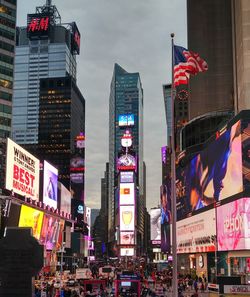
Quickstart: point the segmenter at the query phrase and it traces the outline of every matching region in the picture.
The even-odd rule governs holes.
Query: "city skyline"
[[[162,85],[171,82],[171,46],[170,33],[174,32],[176,36],[175,43],[186,47],[186,11],[184,2],[179,0],[170,6],[172,10],[168,10],[170,1],[158,1],[156,6],[153,0],[142,3],[131,1],[118,1],[110,0],[107,4],[104,0],[88,3],[78,0],[74,1],[74,8],[69,1],[53,0],[52,4],[56,5],[64,22],[76,21],[81,35],[81,53],[77,58],[78,70],[77,83],[86,101],[86,180],[85,201],[88,206],[95,208],[100,206],[101,194],[101,181],[108,157],[109,136],[108,131],[108,113],[110,85],[114,64],[117,63],[130,72],[139,72],[144,90],[144,158],[147,168],[147,205],[148,209],[157,205],[159,201],[161,177],[161,147],[167,143],[167,132],[163,98]],[[31,6],[29,0],[22,0],[22,6],[17,6],[17,26],[26,26],[27,13],[34,13],[36,6],[45,4],[45,0],[33,1]],[[99,110],[104,111],[101,116]]]

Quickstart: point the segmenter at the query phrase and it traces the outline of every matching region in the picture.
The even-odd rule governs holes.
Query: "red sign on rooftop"
[[[50,17],[46,15],[42,14],[29,14],[28,16],[27,27],[27,31],[29,38],[36,37],[41,37],[46,36],[48,35],[50,22]]]

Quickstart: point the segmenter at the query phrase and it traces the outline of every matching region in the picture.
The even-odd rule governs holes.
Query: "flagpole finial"
[[[171,38],[174,38],[175,34],[173,33],[171,33]]]

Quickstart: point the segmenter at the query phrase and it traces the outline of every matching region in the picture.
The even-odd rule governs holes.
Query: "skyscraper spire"
[[[51,6],[52,4],[52,0],[46,0],[46,6]]]

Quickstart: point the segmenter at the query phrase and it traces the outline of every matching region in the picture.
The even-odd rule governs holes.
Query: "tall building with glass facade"
[[[12,107],[13,85],[13,80],[14,58],[15,47],[16,7],[16,0],[0,0],[0,169],[0,188],[3,188],[4,184],[5,176],[5,171],[6,143],[6,139],[10,136],[11,130]]]
[[[47,4],[36,8],[36,13],[28,15],[28,19],[27,26],[17,28],[17,42],[15,58],[15,74],[13,102],[13,111],[12,136],[13,140],[20,144],[33,144],[38,143],[39,99],[40,85],[40,79],[58,77],[62,77],[71,76],[76,82],[76,56],[77,52],[74,38],[78,31],[74,23],[62,25],[60,16],[55,6]],[[80,33],[78,39],[80,42]]]
[[[144,226],[144,219],[145,197],[143,183],[144,179],[143,170],[143,91],[139,73],[129,73],[116,63],[115,65],[110,89],[109,110],[109,214],[108,218],[109,242],[115,242],[116,218],[118,214],[119,200],[117,161],[119,153],[121,149],[121,139],[126,129],[127,128],[122,129],[119,123],[119,116],[130,114],[134,115],[134,125],[129,127],[133,140],[133,149],[135,153],[137,161],[137,168],[135,186],[135,197],[137,221],[137,242],[143,242]]]

